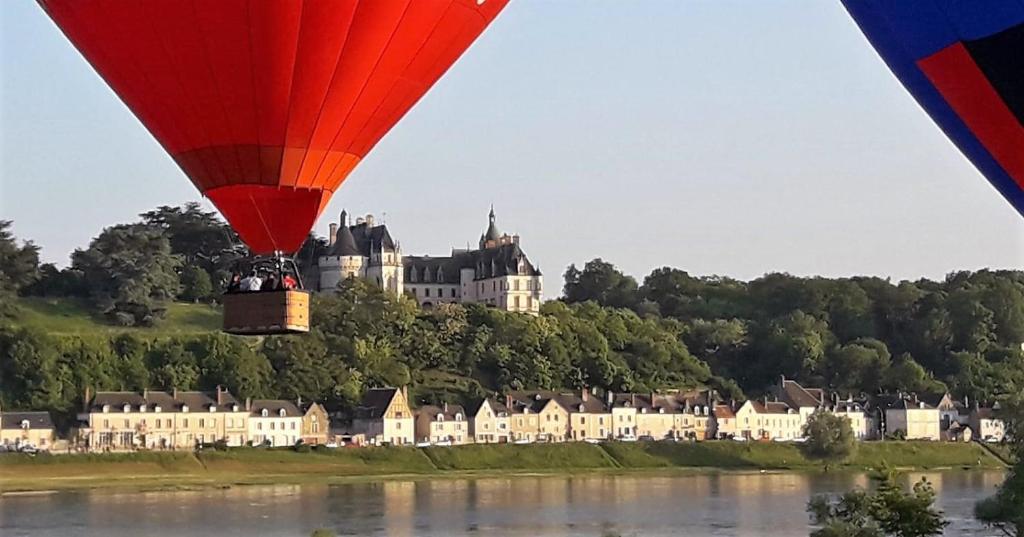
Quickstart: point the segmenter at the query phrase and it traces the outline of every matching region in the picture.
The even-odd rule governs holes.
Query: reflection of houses
[[[483,399],[470,418],[470,433],[475,443],[503,443],[509,441],[510,431],[509,416],[507,408],[496,399]]]
[[[49,450],[54,442],[55,436],[54,428],[49,412],[25,412],[9,411],[0,413],[0,445],[11,447],[32,446],[41,450]]]
[[[274,447],[293,446],[302,438],[302,431],[303,413],[292,401],[278,400],[264,400],[256,399],[247,404],[251,412],[248,422],[248,429],[249,441],[254,445],[266,445]]]
[[[415,438],[419,442],[463,444],[469,442],[470,438],[469,431],[469,425],[464,408],[460,405],[444,403],[440,406],[430,405],[423,406],[415,410]]]
[[[365,393],[353,421],[353,433],[364,435],[368,443],[379,445],[383,444],[398,445],[414,444],[415,431],[413,414],[408,402],[406,388],[373,388]]]

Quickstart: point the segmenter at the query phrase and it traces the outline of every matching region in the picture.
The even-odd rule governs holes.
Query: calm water
[[[653,476],[528,477],[492,479],[411,481],[333,485],[249,487],[191,492],[74,492],[37,496],[8,496],[0,499],[0,536],[36,536],[308,536],[315,527],[331,528],[341,535],[414,536],[480,535],[596,537],[609,530],[627,536],[683,535],[690,536],[806,536],[809,532],[804,508],[811,494],[841,491],[866,483],[864,476],[844,475],[755,474],[751,475]],[[953,523],[946,535],[993,535],[971,520],[974,500],[989,495],[1002,480],[1002,473],[951,472],[914,474],[907,479],[927,477],[939,492],[941,506]]]

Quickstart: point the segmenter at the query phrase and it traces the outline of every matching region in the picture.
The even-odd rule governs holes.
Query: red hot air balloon
[[[374,146],[432,86],[502,10],[509,0],[154,0],[38,0],[49,16],[168,152],[197,187],[214,204],[255,254],[297,251],[333,193]]]

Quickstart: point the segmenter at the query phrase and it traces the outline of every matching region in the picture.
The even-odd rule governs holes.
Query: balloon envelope
[[[947,135],[1012,205],[1024,216],[1024,61],[1024,2],[1001,0],[843,0],[844,5],[871,43],[898,78]]]
[[[195,2],[176,0],[38,0],[49,16],[168,152],[202,193],[209,197],[254,253],[291,252],[297,251],[332,194],[373,147],[458,58],[505,6],[508,0],[214,0]]]

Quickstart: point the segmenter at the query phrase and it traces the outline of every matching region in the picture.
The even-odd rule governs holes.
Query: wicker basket
[[[270,335],[309,332],[309,292],[300,290],[281,290],[277,291],[242,292],[223,295],[224,314],[223,329],[227,333],[243,335]]]

